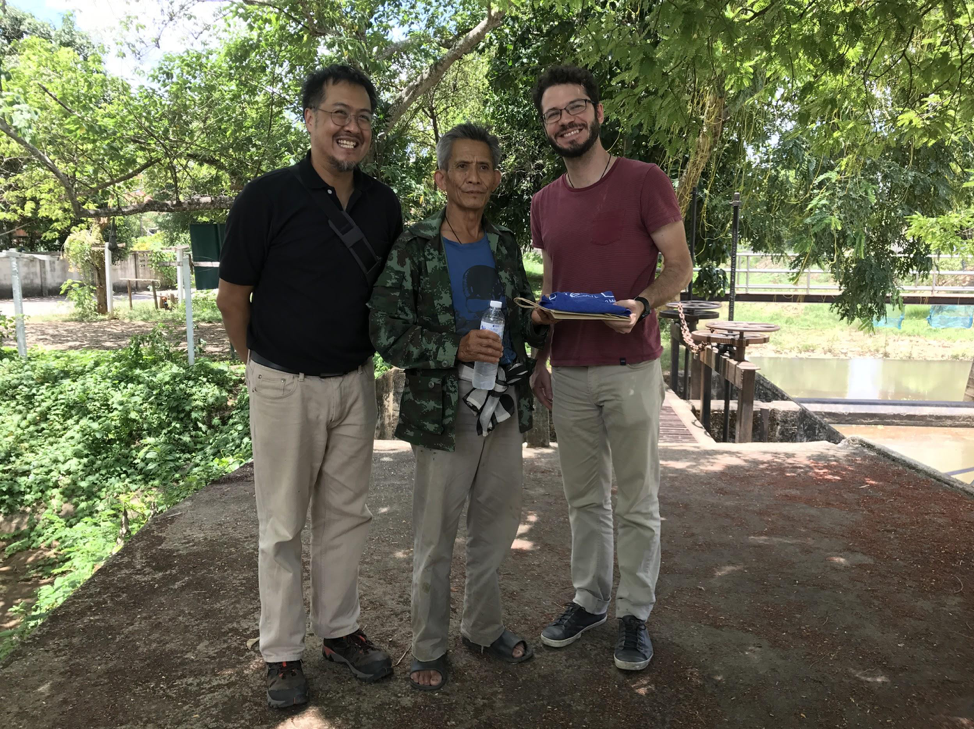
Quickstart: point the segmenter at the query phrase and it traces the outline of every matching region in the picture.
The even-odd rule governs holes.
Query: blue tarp
[[[934,328],[971,328],[974,323],[974,306],[948,305],[932,305],[927,320],[930,326]]]

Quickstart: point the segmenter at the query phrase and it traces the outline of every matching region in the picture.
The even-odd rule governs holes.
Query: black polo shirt
[[[326,189],[340,209],[337,193],[314,171],[309,154],[295,167],[302,180],[297,179],[293,167],[276,170],[250,182],[237,197],[229,213],[220,264],[220,278],[232,284],[254,286],[247,346],[268,360],[292,370],[309,374],[347,372],[359,366],[375,352],[369,337],[367,304],[372,288],[355,259],[329,225],[328,219],[304,186]],[[356,169],[354,173],[354,190],[346,210],[361,229],[374,250],[383,261],[403,229],[401,207],[393,190]]]

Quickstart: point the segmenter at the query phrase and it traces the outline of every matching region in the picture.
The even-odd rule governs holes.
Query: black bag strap
[[[332,230],[336,233],[356,262],[370,285],[374,285],[383,267],[383,260],[377,255],[361,229],[346,211],[339,208],[336,202],[322,189],[314,190],[307,186],[301,176],[298,165],[293,165],[292,169],[299,182],[326,217]]]

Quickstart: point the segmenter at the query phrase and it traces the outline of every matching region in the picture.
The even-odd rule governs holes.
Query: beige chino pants
[[[616,601],[616,617],[631,615],[647,620],[655,603],[655,588],[660,566],[660,521],[658,496],[660,467],[658,449],[660,412],[665,393],[660,363],[656,360],[627,365],[553,368],[553,417],[572,533],[571,574],[576,593],[574,601],[590,613],[605,613],[611,600],[613,577],[613,517],[611,499],[611,477],[614,469],[617,483],[618,551],[620,578]]]
[[[452,453],[413,445],[416,468],[413,510],[414,538],[414,561],[412,595],[413,657],[422,661],[435,660],[447,652],[451,602],[450,576],[453,551],[463,505],[467,504],[466,582],[460,631],[463,635],[479,645],[491,645],[504,631],[498,572],[515,539],[520,521],[522,490],[522,440],[516,415],[501,423],[485,437],[476,434],[476,414],[461,401],[473,386],[461,379],[459,411],[456,420],[456,449]]]
[[[377,419],[373,362],[370,358],[363,366],[341,377],[327,378],[286,374],[249,361],[247,369],[259,533],[260,650],[265,662],[300,660],[306,635],[306,615],[304,606],[301,533],[311,509],[311,613],[314,632],[321,638],[343,637],[357,630],[360,611],[357,585],[359,560],[363,552],[372,516],[365,503],[371,476],[374,431]]]

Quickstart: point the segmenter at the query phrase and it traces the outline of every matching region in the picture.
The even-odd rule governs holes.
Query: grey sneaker
[[[606,622],[608,613],[598,614],[590,613],[576,603],[572,602],[567,605],[567,609],[553,622],[544,629],[541,634],[541,641],[548,646],[558,648],[564,647],[576,641],[583,632]]]
[[[353,633],[340,638],[323,640],[323,654],[326,660],[346,665],[356,677],[368,683],[374,682],[391,675],[393,670],[389,654],[375,646],[360,629]]]
[[[308,685],[302,669],[301,660],[265,664],[267,668],[266,681],[268,706],[272,708],[283,708],[305,704],[308,700]]]
[[[653,656],[653,647],[647,631],[645,621],[641,620],[635,616],[628,615],[619,619],[619,634],[614,656],[614,662],[616,667],[623,670],[636,671],[645,669],[649,664]]]

